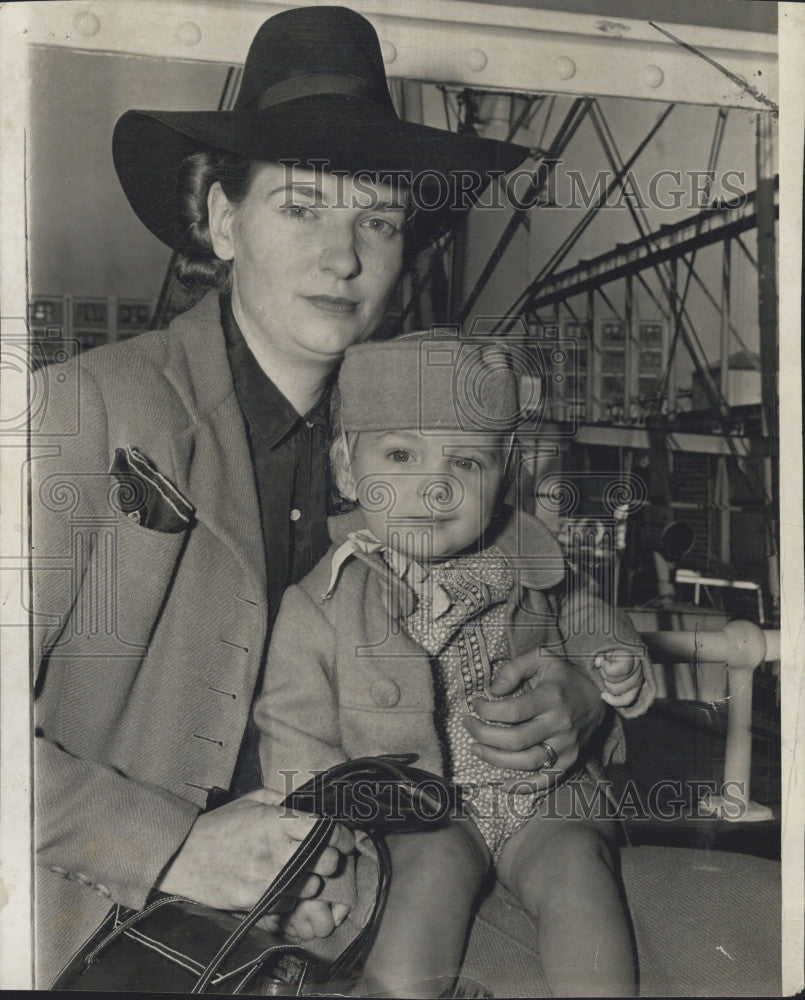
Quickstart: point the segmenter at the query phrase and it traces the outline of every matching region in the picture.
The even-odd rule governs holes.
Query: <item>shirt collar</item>
[[[302,418],[260,366],[242,334],[232,309],[230,294],[222,294],[220,298],[221,308],[221,319],[234,386],[239,405],[253,433],[257,434],[269,448],[274,448],[290,435],[302,420],[309,424],[316,424],[324,428],[328,427],[329,399],[329,383],[317,404]]]
[[[535,517],[509,507],[505,505],[487,530],[485,541],[487,545],[494,545],[502,551],[510,567],[515,570],[519,584],[526,588],[538,590],[550,589],[560,583],[565,578],[565,560],[559,543],[544,523]],[[343,543],[351,532],[365,527],[362,512],[358,510],[328,518],[328,527],[332,541],[337,544]]]

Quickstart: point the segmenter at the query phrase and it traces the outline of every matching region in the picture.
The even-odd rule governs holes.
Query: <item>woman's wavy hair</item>
[[[186,157],[178,174],[176,203],[178,240],[176,246],[178,256],[174,267],[177,278],[188,287],[210,286],[228,292],[231,285],[231,262],[222,260],[215,255],[210,234],[207,204],[209,191],[215,182],[219,182],[224,193],[232,204],[240,205],[248,194],[254,177],[262,162],[227,153],[217,155],[204,150]],[[403,272],[413,268],[416,258],[409,239],[405,239],[403,255]]]
[[[232,154],[217,155],[204,151],[188,156],[182,163],[177,180],[177,230],[179,235],[176,247],[178,254],[175,269],[176,277],[187,286],[207,285],[227,292],[231,284],[231,262],[220,259],[215,253],[210,233],[207,203],[209,191],[215,182],[219,182],[225,195],[233,204],[238,205],[245,199],[260,163]]]

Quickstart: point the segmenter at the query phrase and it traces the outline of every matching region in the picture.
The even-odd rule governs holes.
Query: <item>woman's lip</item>
[[[357,310],[358,304],[356,301],[343,297],[321,295],[316,296],[305,296],[306,300],[311,303],[314,307],[327,312],[342,314],[352,314]]]

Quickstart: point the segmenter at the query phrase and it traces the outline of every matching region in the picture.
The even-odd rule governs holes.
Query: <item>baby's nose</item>
[[[455,485],[448,478],[441,477],[423,480],[420,490],[420,494],[425,505],[429,512],[434,514],[443,513],[449,510],[453,507],[456,497]]]

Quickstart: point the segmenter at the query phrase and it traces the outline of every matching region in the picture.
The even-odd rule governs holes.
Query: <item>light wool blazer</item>
[[[141,908],[166,864],[180,847],[212,787],[229,788],[267,638],[265,562],[257,497],[243,421],[235,395],[221,326],[217,293],[212,293],[164,330],[93,351],[63,366],[59,380],[53,369],[38,374],[33,393],[32,489],[36,698],[36,817],[37,865],[36,944],[38,986],[48,986],[77,946],[91,933],[114,901]],[[195,507],[195,523],[175,535],[142,527],[118,511],[110,469],[116,447],[137,446]]]

